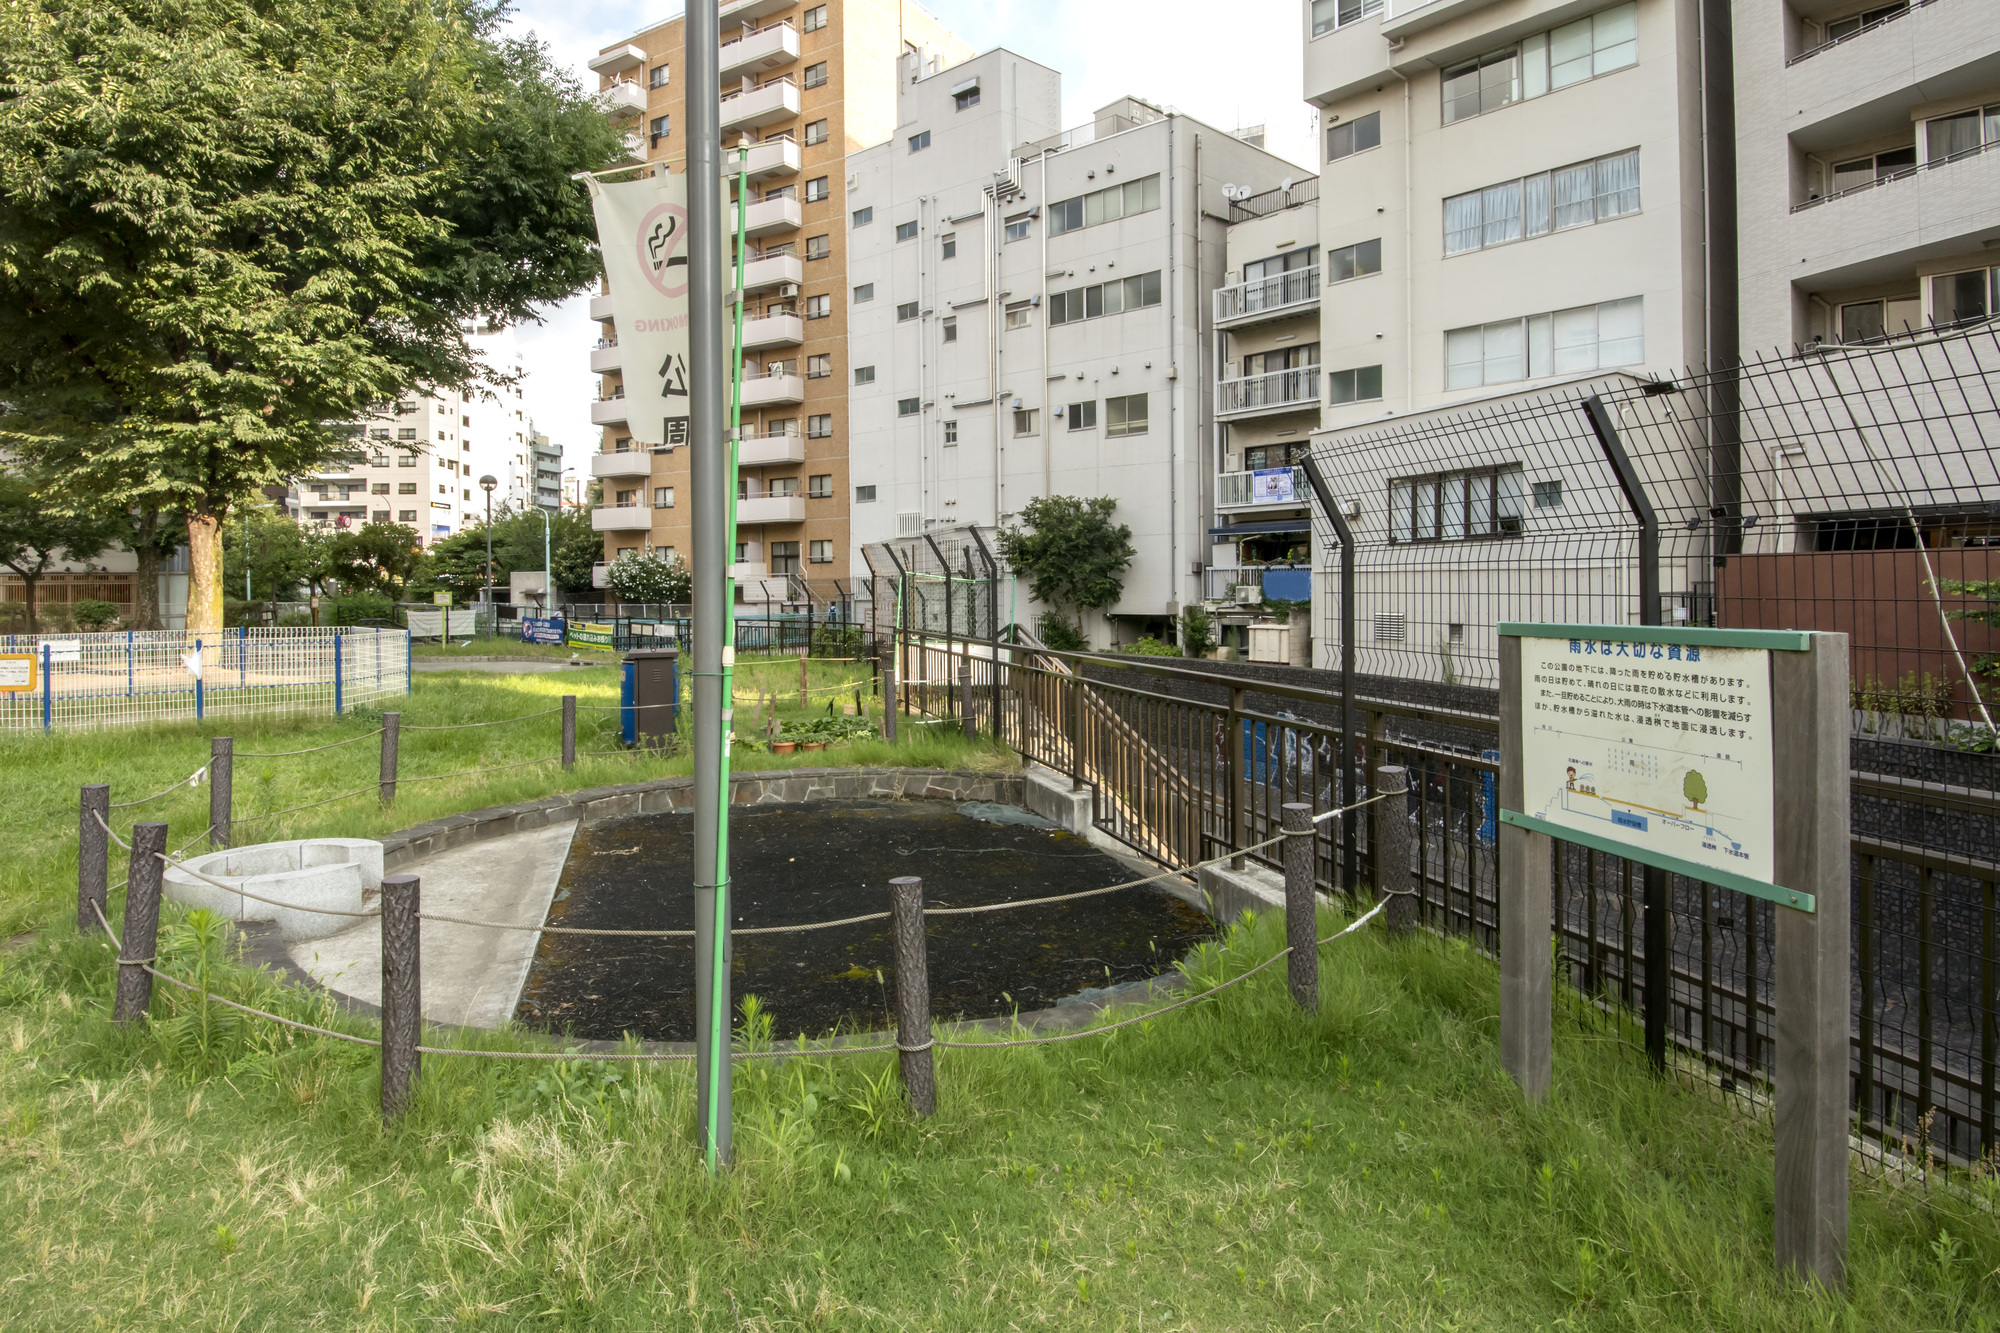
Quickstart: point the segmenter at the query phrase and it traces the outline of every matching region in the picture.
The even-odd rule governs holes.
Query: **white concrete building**
[[[1208,422],[1218,365],[1209,307],[1225,268],[1226,184],[1260,192],[1301,170],[1225,132],[1130,97],[1102,108],[1088,126],[1060,130],[1060,74],[1001,48],[900,86],[895,137],[848,158],[849,397],[852,542],[862,544],[918,539],[927,528],[1016,523],[1027,501],[1042,495],[1113,496],[1137,551],[1110,626],[1093,627],[1098,642],[1154,630],[1202,592],[1217,463]]]

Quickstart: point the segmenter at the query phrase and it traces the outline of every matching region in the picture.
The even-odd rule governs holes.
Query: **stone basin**
[[[380,890],[384,862],[381,842],[348,838],[316,838],[259,844],[223,850],[184,860],[181,866],[168,866],[163,879],[166,896],[192,907],[208,908],[236,921],[273,921],[286,943],[323,937],[353,927],[355,918],[271,905],[232,891],[232,887],[304,909],[328,908],[343,912],[362,912],[366,898]]]

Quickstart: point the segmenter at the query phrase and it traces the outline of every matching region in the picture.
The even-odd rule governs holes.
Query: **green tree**
[[[1709,795],[1704,776],[1697,770],[1691,770],[1684,776],[1683,792],[1690,805],[1698,811]]]
[[[357,529],[340,530],[333,535],[328,554],[329,570],[345,592],[376,592],[392,602],[418,571],[424,558],[418,533],[410,526],[385,522],[370,522]]]
[[[23,580],[27,626],[31,633],[37,628],[37,586],[53,564],[63,559],[88,561],[99,554],[111,540],[113,524],[94,516],[77,516],[50,508],[36,494],[50,479],[23,472],[0,472],[0,564]]]
[[[272,603],[293,598],[302,584],[320,592],[327,576],[325,557],[331,538],[321,530],[303,528],[265,503],[246,509],[224,531],[224,582],[228,588],[239,591],[245,587],[246,552],[252,598]]]
[[[691,600],[691,579],[689,571],[676,554],[647,553],[642,555],[626,556],[611,562],[607,570],[607,588],[623,602],[641,604],[685,604]]]
[[[1189,658],[1199,658],[1214,645],[1214,630],[1213,619],[1205,608],[1197,604],[1191,604],[1182,610],[1180,630],[1182,655]]]
[[[504,7],[479,0],[39,0],[0,12],[0,437],[14,452],[64,472],[43,500],[79,513],[136,507],[184,512],[190,553],[190,629],[220,625],[222,529],[232,508],[263,486],[315,470],[352,444],[339,425],[413,389],[481,383],[466,328],[533,318],[533,306],[572,293],[598,275],[592,215],[571,173],[603,166],[620,150],[617,134],[539,44],[503,37]]]
[[[1073,615],[1080,634],[1083,610],[1105,608],[1115,603],[1123,591],[1122,575],[1135,556],[1129,526],[1111,522],[1117,501],[1107,497],[1048,496],[1029,500],[1021,512],[1023,526],[999,531],[1000,552],[1014,570],[1029,576],[1033,595],[1048,606]]]
[[[603,559],[604,537],[592,528],[588,513],[580,510],[566,510],[554,517],[551,536],[553,580],[559,593],[567,600],[594,602],[598,600],[593,583],[593,567]]]

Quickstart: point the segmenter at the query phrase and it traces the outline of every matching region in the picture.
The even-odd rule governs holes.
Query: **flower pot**
[[[774,741],[770,746],[772,753],[782,755],[789,755],[796,749],[797,743],[792,741]]]
[[[822,741],[808,741],[803,743],[803,749],[807,751],[819,751],[826,749],[826,743]]]

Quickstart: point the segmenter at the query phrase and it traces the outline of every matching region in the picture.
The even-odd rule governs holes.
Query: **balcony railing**
[[[1320,366],[1311,365],[1218,382],[1216,410],[1219,415],[1296,410],[1316,407],[1319,403]]]
[[[1880,175],[1869,181],[1794,204],[1789,211],[1796,213],[1817,207],[1828,202],[1858,194],[1938,168],[1991,151],[2000,151],[2000,137],[1980,145],[1914,166],[1906,167]]]
[[[1786,62],[1788,68],[1821,53],[1872,32],[1889,23],[1904,17],[1913,11],[1934,4],[1938,0],[1911,0],[1907,6],[1789,58]]]
[[[1215,502],[1218,509],[1241,507],[1284,506],[1298,507],[1306,504],[1306,483],[1302,467],[1225,473],[1218,475]]]
[[[1215,320],[1218,325],[1259,316],[1268,317],[1316,305],[1319,297],[1319,266],[1307,267],[1251,280],[1217,290],[1215,294]]]

